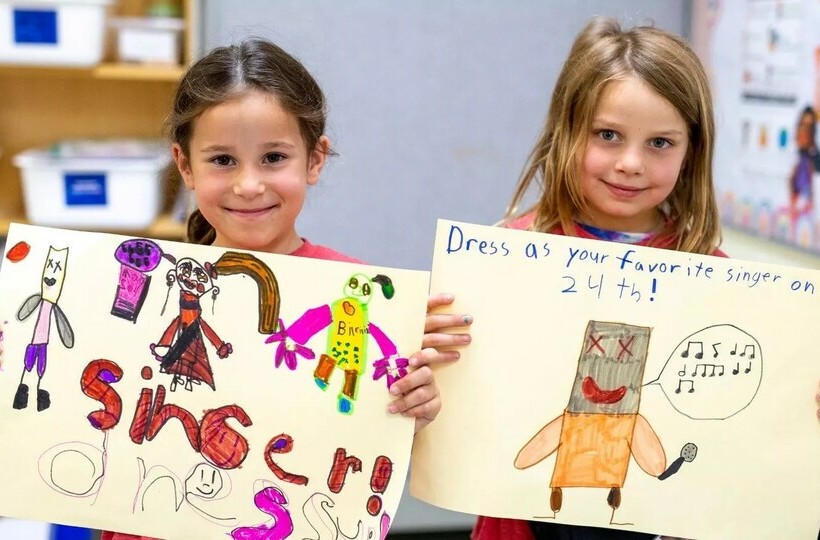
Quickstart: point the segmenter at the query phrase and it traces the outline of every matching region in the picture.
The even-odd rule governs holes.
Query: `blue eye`
[[[617,135],[615,131],[607,129],[603,129],[598,132],[598,136],[605,141],[614,141],[617,139]]]
[[[652,139],[651,144],[652,148],[661,149],[669,147],[673,143],[667,139],[659,137]]]

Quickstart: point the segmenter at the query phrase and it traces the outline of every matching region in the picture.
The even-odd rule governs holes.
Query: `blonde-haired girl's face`
[[[585,153],[580,164],[580,189],[589,209],[589,215],[579,216],[583,221],[600,228],[628,232],[647,232],[656,228],[663,220],[659,207],[675,187],[689,144],[687,125],[674,106],[635,77],[625,79],[608,82],[602,91],[593,116]]]

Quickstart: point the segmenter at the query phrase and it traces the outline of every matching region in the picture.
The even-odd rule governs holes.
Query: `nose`
[[[252,198],[261,194],[265,191],[265,185],[261,177],[257,171],[249,167],[238,170],[233,187],[233,191],[235,195],[246,198]]]
[[[643,173],[644,171],[643,148],[626,145],[619,155],[615,166],[618,171],[630,176]]]

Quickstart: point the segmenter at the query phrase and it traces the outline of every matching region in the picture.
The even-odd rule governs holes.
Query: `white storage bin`
[[[106,9],[112,0],[0,0],[0,63],[10,63],[44,65],[89,66],[99,63],[103,58],[106,23]]]
[[[111,24],[117,31],[117,56],[119,61],[124,62],[175,64],[180,64],[181,48],[181,34],[184,28],[184,22],[181,18],[159,17],[124,17],[111,19]]]
[[[170,162],[169,151],[163,144],[124,146],[131,151],[117,153],[114,158],[104,156],[105,146],[63,146],[62,151],[34,149],[20,153],[13,158],[14,165],[21,169],[22,186],[27,217],[31,223],[44,226],[130,230],[145,229],[155,221],[161,209],[163,200],[162,171]]]

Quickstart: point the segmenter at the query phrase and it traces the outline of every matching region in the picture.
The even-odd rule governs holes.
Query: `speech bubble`
[[[682,414],[693,419],[725,419],[733,416],[747,407],[755,397],[762,381],[763,367],[762,351],[759,342],[747,332],[731,324],[721,324],[704,328],[684,338],[673,351],[656,379],[644,385],[659,385],[673,407]]]

